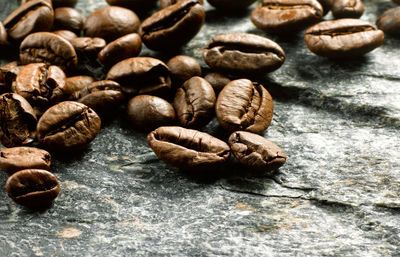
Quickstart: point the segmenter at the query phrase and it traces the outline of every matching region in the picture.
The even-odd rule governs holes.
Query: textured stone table
[[[248,18],[251,8],[242,14],[226,16],[207,5],[207,21],[199,34],[181,52],[199,59],[206,72],[206,67],[201,58],[201,50],[209,39],[222,32],[244,31],[268,36],[279,43],[287,52],[287,60],[281,69],[266,76],[260,80],[275,98],[275,114],[272,124],[264,136],[274,141],[284,149],[290,158],[274,177],[258,177],[236,164],[231,164],[214,177],[206,179],[182,173],[158,160],[147,145],[144,133],[137,133],[120,115],[113,121],[107,123],[87,150],[74,156],[53,155],[52,170],[61,182],[61,193],[51,208],[40,212],[33,212],[18,206],[7,197],[4,187],[7,175],[0,172],[0,252],[0,256],[251,256],[400,256],[400,140],[399,136],[400,116],[400,40],[388,36],[384,46],[358,59],[335,61],[313,55],[303,43],[302,32],[287,38],[267,35],[253,26]],[[366,12],[361,18],[374,23],[378,14],[395,5],[386,0],[365,0]],[[85,17],[93,10],[106,5],[103,0],[80,0],[77,7]],[[0,0],[1,21],[17,4],[17,0]],[[226,137],[214,119],[204,130],[222,138]],[[81,67],[81,73],[95,72],[98,79],[104,77],[104,70],[98,65],[93,67]],[[11,60],[17,51],[1,49],[1,64]],[[155,56],[166,60],[175,53],[164,55],[144,49],[142,56]]]

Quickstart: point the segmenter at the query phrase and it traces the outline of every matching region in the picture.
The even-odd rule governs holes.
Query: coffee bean
[[[90,57],[94,57],[95,56],[106,46],[106,42],[104,39],[96,37],[92,38],[88,37],[78,37],[71,40],[71,43],[77,53],[83,55]]]
[[[11,147],[29,144],[34,140],[35,136],[35,130],[37,121],[35,113],[33,109],[29,103],[21,96],[17,94],[13,93],[6,93],[0,96],[0,136],[1,144],[7,147]]]
[[[220,73],[217,73],[213,72],[215,73],[210,73],[205,76],[205,78],[210,84],[213,88],[216,94],[220,92],[230,81],[231,83],[231,79],[224,75]]]
[[[189,79],[195,76],[201,76],[202,71],[201,70],[200,64],[193,58],[188,56],[179,55],[172,58],[167,62],[167,65],[171,73],[172,80],[174,84],[179,86],[184,82]]]
[[[230,155],[230,148],[226,143],[206,133],[195,130],[182,128],[183,127],[160,127],[148,134],[147,138],[147,142],[158,157],[160,159],[169,164],[183,169],[194,170],[201,170],[206,171],[217,167],[227,161]]]
[[[163,9],[171,5],[173,5],[177,3],[177,2],[184,1],[182,0],[160,0],[160,5],[161,9]],[[199,3],[202,4],[203,4],[203,0],[199,0]]]
[[[27,170],[22,170],[15,173],[9,177],[6,183],[6,190],[9,197],[17,203],[21,205],[25,206],[29,208],[40,208],[49,206],[58,195],[60,191],[60,186],[58,181],[56,177],[51,173],[45,170],[37,169],[25,169]]]
[[[18,63],[15,61],[2,66],[0,66],[0,80],[1,88],[0,92],[1,94],[11,92],[11,88],[12,84],[15,80],[18,73],[19,73],[20,67],[18,67]]]
[[[98,55],[98,59],[106,66],[111,66],[125,59],[138,56],[142,48],[142,42],[140,36],[136,33],[131,33],[115,40],[111,42],[102,49]]]
[[[231,151],[236,158],[239,162],[253,170],[262,171],[270,171],[275,170],[282,166],[286,162],[287,156],[281,148],[271,141],[261,136],[256,134],[243,131],[237,131],[232,134],[229,138],[228,144],[230,145]]]
[[[87,18],[84,25],[84,31],[86,37],[99,37],[104,39],[108,42],[115,40],[127,34],[134,33],[138,31],[140,25],[140,21],[136,14],[132,11],[128,9],[120,7],[112,6],[101,8],[91,13]]]
[[[66,99],[73,100],[78,100],[79,95],[79,91],[80,91],[88,87],[91,83],[95,81],[95,78],[88,76],[80,75],[82,76],[76,76],[67,78],[66,80],[66,84],[64,92],[66,97]]]
[[[32,147],[15,147],[11,148],[4,148],[0,150],[0,169],[11,175],[16,172],[21,170],[28,169],[41,169],[48,170],[50,167],[51,159],[51,155],[47,151],[40,149]]]
[[[171,81],[168,67],[161,61],[157,59],[149,57],[136,57],[134,58],[130,58],[122,61],[113,66],[109,71],[106,78],[108,80],[113,80],[119,83],[124,92],[130,94],[162,94],[169,91],[171,87]]]
[[[400,35],[400,7],[395,7],[397,8],[393,8],[386,11],[377,19],[376,23],[377,27],[387,33],[394,35]]]
[[[272,120],[274,103],[271,96],[267,90],[261,85],[246,79],[238,79],[240,80],[235,80],[226,85],[217,98],[216,107],[216,116],[221,126],[228,131],[232,131],[243,130],[255,133],[260,133],[267,129]]]
[[[362,0],[334,0],[331,9],[331,11],[333,15],[336,19],[343,18],[359,18],[363,13],[365,8],[363,3]]]
[[[0,21],[0,46],[3,45],[5,45],[7,42],[7,31],[6,31],[4,26]]]
[[[9,37],[17,41],[24,39],[28,35],[34,32],[43,31],[49,31],[53,25],[54,13],[51,4],[45,1],[41,0],[34,0],[26,3],[22,5],[14,11],[8,16],[4,22],[4,27],[6,28]]]
[[[376,28],[368,22],[357,19],[340,19],[338,20],[326,21],[318,23],[307,30],[304,39],[306,44],[311,51],[316,54],[322,56],[334,58],[345,58],[362,55],[380,46],[384,43],[384,32]]]
[[[78,1],[79,0],[52,0],[53,6],[56,7],[70,6],[74,6]]]
[[[54,20],[53,29],[58,30],[69,30],[75,33],[79,34],[83,27],[84,22],[84,18],[82,16],[76,9],[68,7],[59,7],[61,8],[56,8],[54,11]]]
[[[152,7],[156,4],[157,0],[106,0],[106,1],[109,5],[113,5],[120,6],[131,9],[140,11],[143,8],[148,8]]]
[[[251,20],[256,27],[265,31],[275,33],[285,33],[296,30],[300,30],[306,26],[319,20],[323,15],[323,8],[317,0],[263,0],[251,14]]]
[[[224,34],[216,36],[208,43],[203,52],[203,57],[208,66],[217,71],[236,74],[236,73],[250,75],[260,73],[265,73],[273,71],[279,68],[285,60],[285,52],[278,44],[266,38],[256,35],[244,33],[235,33],[233,34]]]
[[[55,65],[60,67],[65,71],[71,71],[76,69],[78,59],[75,51],[73,47],[70,42],[63,38],[52,33],[46,32],[39,32],[31,34],[25,38],[22,42],[20,46],[20,59],[22,64],[37,63],[42,62],[51,65]]]
[[[37,136],[39,143],[48,148],[54,150],[63,150],[79,148],[91,142],[96,136],[100,130],[101,125],[101,121],[99,117],[92,109],[81,103],[70,101],[66,101],[57,104],[48,109],[39,120],[37,124]]]
[[[171,104],[159,97],[147,95],[140,95],[133,98],[128,102],[127,107],[127,114],[130,121],[136,128],[141,130],[148,131],[161,126],[172,125],[175,123],[175,111]]]
[[[195,76],[185,82],[182,87],[177,90],[174,100],[174,107],[176,111],[180,124],[185,127],[201,127],[207,124],[212,118],[214,114],[214,110],[216,99],[214,91],[211,85],[204,79],[200,77]]]
[[[175,49],[189,42],[200,30],[205,20],[205,12],[203,6],[196,0],[184,0],[155,13],[144,21],[143,22],[140,29],[140,34],[145,45],[149,48],[155,50],[168,50]]]
[[[219,9],[226,10],[240,10],[246,8],[255,2],[257,0],[208,0],[209,3],[213,6]]]
[[[74,32],[67,30],[59,30],[51,32],[59,36],[60,36],[70,42],[75,38],[77,38],[77,36]]]

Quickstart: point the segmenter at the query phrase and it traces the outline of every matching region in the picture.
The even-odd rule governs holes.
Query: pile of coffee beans
[[[142,0],[107,0],[108,6],[94,11],[86,19],[73,7],[78,0],[24,0],[0,25],[0,45],[14,44],[19,46],[19,60],[0,67],[0,143],[7,148],[0,149],[0,168],[11,176],[6,183],[7,194],[17,203],[32,208],[49,206],[61,190],[56,176],[49,172],[52,152],[81,149],[89,144],[101,130],[101,120],[112,118],[114,109],[126,106],[127,118],[135,129],[150,132],[147,137],[148,144],[160,159],[169,164],[191,172],[216,171],[229,161],[234,161],[230,156],[234,156],[238,163],[263,174],[276,170],[285,163],[287,156],[279,146],[260,135],[268,128],[272,120],[274,109],[273,99],[265,87],[252,79],[280,68],[285,63],[286,53],[279,44],[265,37],[246,33],[221,34],[211,38],[203,50],[203,59],[213,72],[204,75],[198,62],[193,57],[178,55],[165,62],[151,56],[139,56],[143,45],[160,53],[178,50],[199,32],[207,19],[202,0]],[[400,34],[400,7],[386,11],[377,21],[378,29],[369,23],[358,19],[363,13],[365,8],[361,0],[261,0],[249,18],[257,28],[270,33],[284,34],[310,27],[306,30],[304,38],[307,47],[315,54],[331,58],[347,58],[365,54],[384,43],[384,31],[393,34]],[[78,64],[82,59],[98,60],[108,71],[99,82],[92,77],[77,73]],[[253,4],[257,0],[206,0],[222,14],[226,12],[234,13]],[[230,136],[222,140],[201,131],[214,117]],[[135,12],[157,10],[141,22]],[[337,20],[319,21],[330,11]]]

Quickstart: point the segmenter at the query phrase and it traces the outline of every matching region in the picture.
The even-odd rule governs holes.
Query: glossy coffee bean
[[[77,100],[79,95],[79,91],[80,91],[88,87],[91,83],[95,81],[95,78],[94,78],[90,76],[80,75],[81,76],[76,76],[70,77],[66,79],[66,84],[64,92],[65,92],[65,99],[73,100]]]
[[[14,61],[7,64],[0,66],[0,86],[1,84],[0,92],[1,94],[11,92],[11,85],[19,72],[18,62]]]
[[[177,90],[174,100],[174,107],[176,111],[178,119],[181,125],[185,127],[201,127],[205,125],[213,118],[216,99],[214,91],[211,85],[204,79],[200,77],[195,76],[185,82],[182,87]]]
[[[76,9],[68,7],[59,7],[61,8],[56,8],[54,11],[54,20],[53,29],[56,30],[69,30],[75,33],[79,34],[82,29],[83,29],[84,19],[83,17]]]
[[[397,8],[393,8],[386,11],[377,19],[376,23],[377,27],[385,32],[396,36],[400,35],[400,7],[395,7]]]
[[[22,42],[20,46],[20,59],[22,64],[37,63],[42,62],[51,65],[59,66],[61,68],[65,71],[71,71],[76,69],[78,59],[75,51],[73,47],[70,42],[63,38],[52,33],[46,32],[39,32],[31,34],[25,38]]]
[[[143,22],[140,29],[140,34],[145,45],[149,48],[155,50],[160,50],[175,49],[189,42],[200,30],[205,20],[205,12],[203,6],[196,0],[184,0],[157,12],[145,20]]]
[[[157,59],[149,57],[136,57],[124,60],[114,65],[109,71],[106,78],[108,80],[113,80],[119,83],[124,92],[130,94],[162,94],[169,91],[171,87],[171,81],[168,67],[161,61]]]
[[[109,5],[113,5],[120,6],[131,9],[139,11],[143,8],[148,8],[152,7],[156,4],[157,0],[106,0]]]
[[[51,173],[45,170],[37,169],[25,169],[27,170],[22,170],[15,173],[9,177],[6,183],[6,190],[9,197],[17,203],[21,205],[25,206],[29,208],[38,208],[45,207],[49,206],[58,195],[60,191],[60,186],[58,181],[56,177]]]
[[[74,39],[78,37],[74,32],[67,30],[58,30],[51,32],[65,39],[70,42]]]
[[[323,15],[323,8],[317,0],[263,0],[251,14],[251,20],[256,27],[268,32],[279,33],[281,34],[287,32],[298,30],[321,19]]]
[[[147,131],[154,129],[161,126],[174,125],[176,116],[175,111],[171,104],[159,97],[148,95],[140,95],[133,98],[128,102],[127,107],[127,114],[129,121],[133,124],[135,128],[142,130]]]
[[[203,57],[208,66],[215,70],[223,73],[244,74],[250,75],[260,73],[265,73],[273,71],[279,68],[285,60],[285,52],[278,44],[266,38],[256,35],[244,33],[235,33],[233,34],[224,34],[216,36],[208,43],[203,52]]]
[[[184,1],[182,0],[160,0],[160,8],[163,9],[169,6],[176,4],[177,2]],[[203,4],[203,0],[199,0],[199,3],[202,4]]]
[[[241,10],[248,7],[249,6],[255,2],[257,0],[207,0],[210,4],[211,5],[219,9],[224,10]]]
[[[0,96],[0,136],[1,144],[7,147],[11,147],[25,145],[31,143],[35,137],[35,130],[37,121],[35,113],[33,109],[29,103],[21,96],[17,94],[13,93],[6,93]]]
[[[3,24],[0,21],[0,46],[3,45],[5,45],[7,42],[7,32]]]
[[[158,157],[160,159],[169,164],[183,169],[194,170],[201,170],[206,171],[217,167],[227,161],[230,155],[230,148],[226,143],[206,133],[195,130],[182,128],[183,127],[161,127],[148,134],[147,138],[147,142]]]
[[[96,136],[100,130],[101,125],[101,121],[99,117],[92,109],[81,103],[70,101],[65,101],[55,105],[50,108],[42,115],[37,124],[37,136],[39,143],[48,148],[54,150],[63,150],[79,148],[84,146],[91,142]]]
[[[51,162],[51,155],[47,151],[40,149],[32,147],[24,147],[22,146],[20,147],[4,148],[0,150],[0,169],[11,175],[16,172],[21,170],[28,169],[40,169],[49,170]]]
[[[311,51],[316,54],[322,56],[334,58],[345,58],[362,55],[380,46],[384,43],[384,32],[376,28],[368,22],[357,19],[340,19],[338,20],[326,21],[318,23],[307,30],[304,39],[306,44]]]
[[[220,73],[217,73],[213,72],[215,73],[210,73],[208,74],[204,77],[210,84],[213,88],[216,94],[220,92],[230,81],[231,83],[231,79],[224,75]]]
[[[331,9],[331,11],[333,15],[336,19],[343,18],[359,18],[363,14],[365,9],[362,0],[334,0]]]
[[[72,6],[76,6],[74,5],[79,1],[77,0],[52,0],[53,6],[56,7]]]
[[[172,80],[176,85],[180,85],[187,80],[195,76],[201,76],[202,71],[201,70],[200,64],[193,58],[188,56],[179,55],[172,58],[167,62],[167,65],[171,73]]]
[[[90,56],[97,56],[98,53],[106,46],[106,42],[104,39],[96,37],[93,38],[89,37],[79,37],[75,38],[70,41],[76,52],[81,55]]]
[[[271,141],[259,135],[253,133],[242,131],[237,131],[232,134],[229,138],[228,142],[230,146],[231,151],[236,158],[239,162],[253,170],[262,171],[270,171],[275,170],[282,166],[286,162],[287,156],[281,148]]]
[[[272,120],[273,114],[273,106],[274,106],[272,98],[268,91],[261,85],[246,79],[238,79],[240,80],[235,80],[226,85],[217,98],[216,107],[216,116],[221,126],[228,131],[235,131],[242,130],[256,133],[260,133],[267,129]]]
[[[4,21],[4,27],[6,28],[9,37],[17,41],[23,40],[26,36],[34,32],[43,31],[49,31],[53,25],[54,13],[51,4],[43,0],[34,0],[26,3],[22,5],[10,14]]]
[[[115,40],[127,34],[134,33],[138,31],[140,25],[140,21],[136,14],[132,11],[128,9],[120,7],[114,6],[110,6],[101,8],[91,13],[87,18],[84,25],[84,32],[86,37],[99,37],[104,39],[108,42]]]
[[[106,45],[98,54],[98,60],[106,66],[111,66],[125,59],[138,56],[142,48],[142,42],[140,36],[136,33],[131,33],[115,40]]]

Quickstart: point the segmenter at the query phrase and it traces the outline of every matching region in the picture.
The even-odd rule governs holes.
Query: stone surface
[[[272,177],[256,177],[235,162],[212,178],[201,178],[182,173],[158,160],[146,143],[145,134],[133,131],[123,115],[113,121],[106,123],[98,136],[86,150],[73,156],[53,155],[52,170],[61,182],[61,192],[51,209],[33,212],[17,205],[8,198],[4,189],[7,174],[0,173],[0,246],[0,256],[99,256],[158,256],[398,256],[400,249],[400,140],[399,136],[400,116],[400,58],[400,39],[387,35],[384,46],[359,59],[335,61],[313,55],[306,47],[301,32],[288,38],[269,36],[284,47],[288,59],[280,69],[260,79],[275,99],[275,117],[264,136],[280,145],[289,157],[285,165]],[[179,53],[195,57],[207,71],[201,56],[201,50],[212,37],[222,32],[248,32],[266,35],[251,24],[248,16],[254,5],[242,14],[226,16],[206,4],[207,20],[199,35]],[[361,18],[374,23],[377,16],[395,5],[390,2],[365,0],[366,12]],[[80,0],[76,7],[86,18],[91,11],[106,5],[105,1],[91,0]],[[98,79],[105,77],[105,71],[96,61],[94,67],[88,66],[86,59],[80,69],[82,73],[95,72]],[[17,1],[0,0],[1,20],[17,5]],[[206,131],[225,139],[229,136],[222,132],[215,119],[206,127]],[[1,50],[1,64],[11,60],[17,49]],[[164,55],[145,49],[140,56],[153,56],[168,60],[174,53]],[[324,19],[333,18],[330,14]]]

